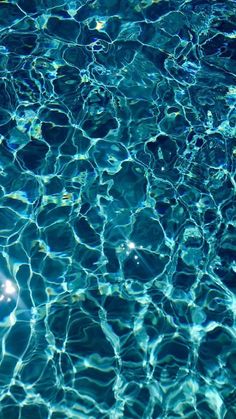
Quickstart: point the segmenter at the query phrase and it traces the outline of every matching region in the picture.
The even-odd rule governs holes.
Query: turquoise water
[[[236,213],[235,209],[236,133],[236,2],[229,0],[73,0],[0,0],[0,384],[0,419],[175,419],[236,419]]]

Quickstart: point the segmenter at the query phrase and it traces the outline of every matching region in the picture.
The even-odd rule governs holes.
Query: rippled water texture
[[[0,389],[0,419],[175,419],[236,419],[236,212],[235,208],[236,134],[236,2],[231,0],[0,0]]]

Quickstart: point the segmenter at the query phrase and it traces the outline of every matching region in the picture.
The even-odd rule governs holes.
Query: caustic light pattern
[[[0,0],[0,419],[175,419],[236,419],[236,216],[235,206],[236,136],[236,2],[231,0]]]

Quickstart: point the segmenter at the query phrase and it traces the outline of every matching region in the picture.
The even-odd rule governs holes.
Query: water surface
[[[0,419],[175,419],[236,419],[236,256],[235,165],[236,153],[236,87],[235,66],[236,2],[229,0],[95,0],[13,0],[0,2],[0,346]]]

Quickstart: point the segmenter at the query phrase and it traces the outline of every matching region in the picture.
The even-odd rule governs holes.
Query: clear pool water
[[[236,132],[236,2],[229,0],[0,0],[0,419],[236,419],[236,212],[235,208]]]

